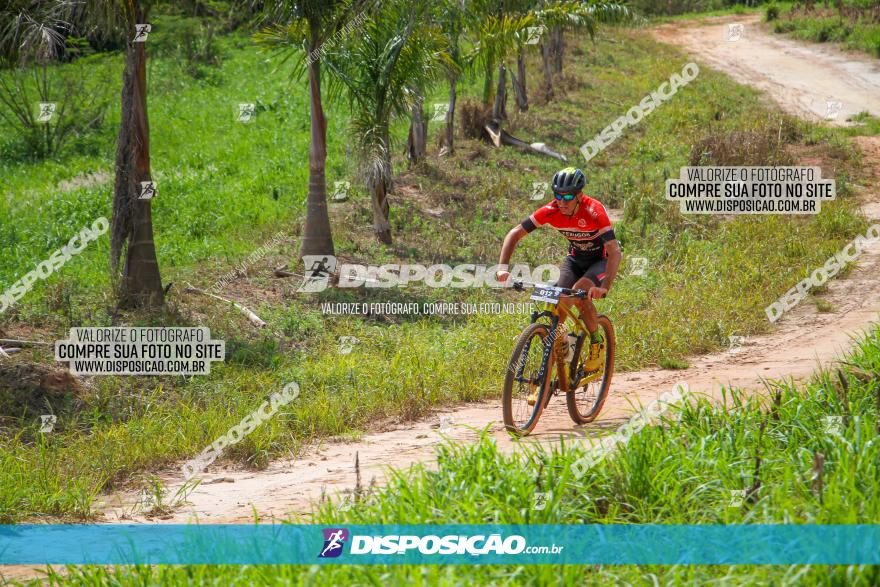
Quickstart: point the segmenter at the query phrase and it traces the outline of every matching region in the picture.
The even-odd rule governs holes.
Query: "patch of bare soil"
[[[849,125],[848,118],[865,111],[880,118],[880,60],[852,53],[844,53],[831,46],[802,43],[782,35],[773,35],[761,24],[761,15],[753,14],[707,18],[696,21],[678,21],[649,29],[658,41],[679,46],[702,62],[742,83],[762,90],[789,112],[813,120],[822,120],[834,125]],[[731,29],[729,25],[742,25],[741,36]]]

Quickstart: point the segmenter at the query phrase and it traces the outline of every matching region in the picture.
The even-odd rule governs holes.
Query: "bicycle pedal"
[[[579,388],[600,378],[603,374],[604,370],[600,368],[594,371],[586,373],[579,381],[576,387]]]

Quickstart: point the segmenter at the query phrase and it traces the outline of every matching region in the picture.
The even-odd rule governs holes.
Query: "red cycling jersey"
[[[521,224],[528,233],[545,224],[552,226],[562,233],[568,240],[570,244],[569,254],[581,259],[590,258],[600,258],[606,256],[604,249],[604,244],[615,239],[612,226],[604,207],[599,201],[582,194],[577,208],[573,216],[567,216],[560,211],[558,204],[555,200],[539,209]]]

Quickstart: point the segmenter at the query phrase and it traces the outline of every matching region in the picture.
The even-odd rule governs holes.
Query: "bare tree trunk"
[[[487,62],[485,67],[484,76],[483,101],[484,105],[489,106],[492,102],[492,88],[494,76],[494,63],[491,62]]]
[[[411,122],[407,144],[407,151],[410,164],[413,165],[421,161],[425,158],[427,150],[427,128],[428,124],[424,112],[423,107],[424,97],[419,95],[412,108]]]
[[[383,161],[383,169],[376,177],[368,178],[370,184],[369,186],[372,196],[373,224],[378,240],[384,244],[392,244],[390,217],[390,207],[387,197],[390,187],[390,181],[393,174],[390,147],[390,134],[387,121],[382,131],[383,149],[382,157]]]
[[[117,145],[116,174],[114,193],[111,244],[111,265],[115,274],[124,249],[125,261],[117,289],[120,307],[156,307],[165,303],[153,236],[150,199],[141,200],[141,183],[151,181],[147,100],[146,57],[144,43],[132,43],[129,39],[123,76],[121,122]],[[138,22],[146,22],[146,14],[138,10]]]
[[[454,74],[449,77],[450,92],[449,95],[448,110],[446,116],[446,121],[445,130],[441,140],[441,147],[445,147],[448,155],[454,154],[454,121],[456,102],[456,90],[457,78]]]
[[[553,89],[553,74],[552,70],[551,57],[552,50],[551,45],[551,40],[548,39],[548,43],[542,43],[540,46],[542,58],[543,88],[543,92],[546,100],[551,100],[554,94]]]
[[[310,116],[309,178],[306,215],[300,250],[300,255],[335,255],[327,204],[327,195],[325,169],[327,152],[326,143],[326,132],[327,124],[323,109],[320,85],[320,63],[315,59],[309,64]],[[317,30],[312,29],[312,39],[317,38]]]
[[[556,26],[551,30],[553,49],[553,68],[555,73],[562,73],[563,69],[564,45],[564,32],[561,26]]]
[[[492,112],[492,118],[495,120],[502,120],[507,118],[506,111],[506,68],[503,63],[499,64],[498,73],[498,86],[494,101]]]
[[[384,244],[392,244],[392,240],[389,217],[390,215],[390,208],[387,197],[388,186],[384,178],[380,178],[372,188],[372,198],[373,224],[378,240]]]
[[[517,104],[519,112],[525,112],[529,109],[526,84],[526,72],[525,55],[521,49],[517,58],[517,73],[515,76],[511,71],[512,82],[515,94]]]

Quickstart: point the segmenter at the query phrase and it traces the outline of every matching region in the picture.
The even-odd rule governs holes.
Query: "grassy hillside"
[[[303,83],[289,79],[289,65],[257,51],[246,36],[234,35],[219,38],[220,65],[189,71],[188,60],[163,52],[149,66],[153,168],[160,194],[154,202],[154,227],[164,282],[172,284],[167,311],[159,315],[117,313],[109,291],[107,239],[99,240],[0,318],[0,334],[53,341],[72,326],[205,324],[227,344],[228,360],[206,377],[93,378],[74,394],[4,409],[0,445],[0,520],[8,522],[39,515],[89,517],[94,495],[122,484],[141,484],[144,471],[192,456],[289,381],[298,381],[303,392],[297,401],[222,456],[256,468],[317,438],[361,432],[380,419],[422,417],[438,404],[497,397],[512,338],[527,321],[527,315],[324,317],[321,301],[526,301],[521,295],[491,290],[408,289],[328,291],[318,295],[296,293],[300,280],[272,278],[271,268],[287,262],[294,270],[306,190],[308,122]],[[842,131],[821,129],[785,118],[752,91],[704,68],[697,79],[585,166],[588,192],[624,214],[615,229],[626,257],[643,256],[650,260],[645,276],[628,275],[625,265],[610,299],[599,304],[618,327],[618,368],[631,369],[660,362],[667,364],[726,345],[730,337],[768,330],[763,309],[866,226],[848,197],[860,174],[858,157]],[[365,263],[495,263],[503,234],[541,204],[530,200],[533,181],[548,181],[559,162],[460,138],[456,157],[437,158],[432,124],[431,154],[425,163],[408,171],[401,155],[395,158],[398,190],[391,198],[395,244],[385,248],[371,237],[369,197],[358,188],[347,203],[330,205],[337,253],[343,261]],[[79,138],[53,160],[32,161],[6,128],[0,127],[2,194],[0,198],[0,239],[9,244],[0,262],[0,281],[5,289],[95,217],[110,214],[116,111],[111,110],[102,128]],[[685,64],[684,56],[635,32],[611,30],[595,42],[570,38],[570,59],[556,100],[517,115],[510,103],[510,131],[527,141],[543,141],[581,163],[577,149]],[[793,153],[807,153],[837,179],[840,198],[816,217],[716,218],[683,217],[663,199],[663,181],[690,160],[701,139],[736,141],[744,135],[756,150],[735,151],[723,165],[794,161]],[[290,237],[221,292],[255,310],[270,326],[259,332],[230,307],[183,293],[186,282],[208,288],[281,229]],[[345,102],[330,105],[328,180],[358,180],[347,151]],[[524,240],[513,261],[536,264],[559,261],[566,251],[561,238],[547,230]],[[15,386],[17,375],[10,365],[52,361],[50,354],[36,348],[0,364],[1,386]],[[247,125],[234,120],[239,102],[257,102],[257,120]],[[58,414],[55,433],[40,435],[38,414]],[[340,353],[339,336],[357,337],[352,353]],[[532,54],[530,90],[535,102],[538,62]],[[481,80],[471,78],[462,92],[474,96]],[[406,122],[395,125],[396,137],[405,137]],[[441,89],[426,102],[446,101]]]

